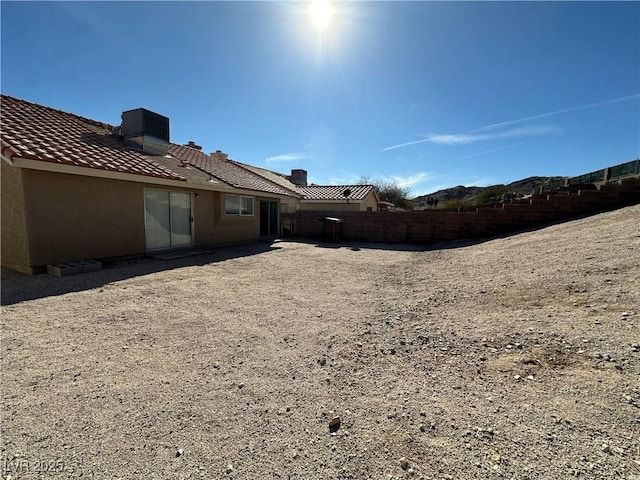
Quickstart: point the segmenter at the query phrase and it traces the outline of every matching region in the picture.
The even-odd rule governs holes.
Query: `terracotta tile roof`
[[[231,161],[241,167],[272,182],[277,184],[282,187],[297,195],[299,195],[294,184],[283,174],[258,167],[253,166],[236,161],[232,160]]]
[[[364,200],[368,194],[372,192],[375,188],[371,185],[353,185],[327,186],[309,185],[311,186],[296,186],[296,190],[303,195],[303,200],[345,200],[344,193],[347,189],[351,191],[350,195],[348,197],[349,200]]]
[[[153,161],[153,157],[144,154],[126,146],[120,137],[112,136],[113,126],[2,94],[0,109],[0,125],[2,153],[7,156],[60,164],[175,180],[186,180],[183,176]]]
[[[1,151],[5,156],[95,169],[198,183],[204,183],[203,177],[196,172],[180,173],[180,168],[175,168],[173,159],[144,154],[125,145],[121,137],[112,135],[114,126],[2,94],[0,109],[0,131]],[[347,188],[352,189],[350,200],[363,200],[373,187],[369,186],[319,186],[299,187],[290,182],[285,175],[234,161],[207,155],[200,150],[189,146],[169,144],[169,154],[180,161],[185,161],[224,184],[243,189],[313,200],[344,200],[343,192]]]
[[[250,171],[239,166],[234,161],[221,159],[208,155],[197,149],[188,146],[171,144],[169,146],[169,153],[178,159],[187,161],[192,165],[208,173],[221,181],[233,186],[239,188],[283,195],[292,196],[292,192]]]
[[[305,186],[297,186],[290,181],[288,176],[280,173],[234,161],[240,166],[275,183],[302,196],[302,200],[345,200],[343,193],[346,189],[352,190],[348,200],[364,200],[369,193],[375,188],[371,185],[358,185],[324,186],[313,185]]]
[[[223,182],[217,178],[214,178],[209,174],[193,166],[189,165],[189,168],[185,168],[183,162],[171,155],[159,157],[159,156],[154,157],[154,161],[159,164],[164,166],[170,170],[178,173],[185,177],[189,184],[195,188],[200,187],[207,189],[212,189],[216,187],[221,187],[225,190],[232,190],[233,187]]]

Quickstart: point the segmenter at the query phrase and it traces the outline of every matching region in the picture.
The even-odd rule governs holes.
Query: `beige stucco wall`
[[[194,245],[210,245],[226,241],[216,235],[215,215],[219,208],[219,195],[215,192],[123,181],[23,169],[22,173],[25,192],[25,206],[29,239],[29,266],[36,267],[58,262],[93,258],[94,259],[144,254],[146,249],[144,207],[144,189],[148,188],[198,193],[198,197],[193,199],[194,230]]]
[[[24,208],[24,195],[22,183],[22,173],[21,169],[11,166],[4,161],[0,159],[1,193],[0,199],[1,207],[1,265],[26,273],[31,273],[28,267],[28,244]]]
[[[360,210],[363,211],[377,211],[377,200],[374,193],[370,192],[366,197],[362,204],[360,204]]]
[[[144,201],[145,188],[189,192],[193,194],[193,230],[194,246],[209,246],[254,241],[260,237],[259,199],[272,199],[254,196],[254,216],[226,216],[224,209],[224,193],[189,188],[171,187],[150,184],[17,168],[2,164],[2,264],[31,274],[31,267],[40,267],[53,263],[85,259],[98,259],[142,254],[146,253]]]
[[[225,212],[225,193],[216,193],[218,197],[216,221],[215,244],[227,244],[240,242],[258,240],[260,231],[259,202],[261,197],[254,196],[254,214],[250,216],[227,215]],[[245,196],[251,196],[253,195],[242,195]]]
[[[24,169],[23,173],[28,231],[30,240],[30,266],[40,266],[55,262],[136,254],[145,252],[144,205],[143,185],[136,183]]]
[[[197,191],[197,196],[194,192],[193,205],[193,218],[194,216],[193,228],[194,242],[195,246],[208,246],[216,243],[216,233],[215,219],[219,204],[219,193],[210,191]]]

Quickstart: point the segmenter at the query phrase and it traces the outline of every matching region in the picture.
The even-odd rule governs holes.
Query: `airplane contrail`
[[[474,130],[474,132],[479,132],[507,126],[531,120],[543,118],[569,112],[601,106],[620,102],[640,97],[640,94],[636,94],[627,96],[594,103],[570,108],[554,111],[532,116],[526,117],[520,119],[502,122],[489,125]]]

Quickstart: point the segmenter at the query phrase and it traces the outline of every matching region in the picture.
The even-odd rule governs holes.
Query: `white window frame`
[[[227,194],[225,197],[225,214],[231,216],[254,216],[255,206],[254,197],[250,196],[235,195],[231,195]],[[229,205],[229,201],[233,201],[234,205],[230,209]]]

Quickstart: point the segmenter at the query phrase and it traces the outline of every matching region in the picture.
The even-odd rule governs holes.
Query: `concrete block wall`
[[[316,220],[325,217],[338,217],[344,221],[336,226],[336,231],[343,240],[390,243],[427,244],[463,239],[480,239],[528,229],[562,220],[591,214],[640,202],[640,179],[632,179],[616,185],[609,185],[598,190],[582,190],[573,195],[552,194],[536,195],[526,200],[505,203],[496,208],[480,208],[469,211],[430,210],[411,212],[364,212],[304,211],[282,214],[283,218],[291,219],[294,226],[293,237],[320,238],[325,234],[326,239],[331,239],[333,226]]]

